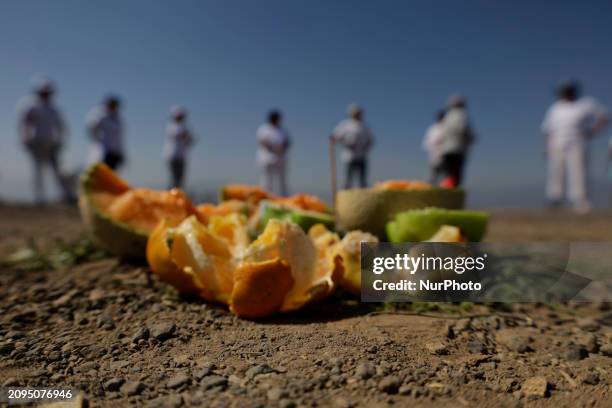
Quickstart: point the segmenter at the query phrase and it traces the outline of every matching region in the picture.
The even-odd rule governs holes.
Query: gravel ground
[[[526,406],[563,407],[594,406],[609,407],[612,396],[612,312],[609,304],[521,305],[502,307],[473,306],[469,311],[445,305],[440,310],[381,312],[378,306],[363,305],[346,294],[338,294],[308,311],[255,322],[237,319],[224,309],[195,299],[179,298],[172,290],[152,277],[145,265],[122,264],[110,257],[69,266],[29,270],[6,266],[0,267],[0,384],[6,386],[69,387],[79,390],[84,400],[73,405],[170,407],[189,406],[233,407],[360,407],[413,406],[417,407]],[[0,259],[27,245],[45,251],[73,242],[83,233],[76,211],[65,208],[0,207]],[[581,218],[565,213],[494,212],[488,240],[609,240],[612,217],[603,213]]]

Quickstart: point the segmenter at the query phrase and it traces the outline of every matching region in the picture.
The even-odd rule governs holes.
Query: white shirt
[[[449,110],[445,115],[441,123],[443,135],[443,141],[441,145],[441,154],[461,153],[465,153],[472,142],[474,137],[465,109],[457,107]]]
[[[549,108],[542,124],[542,131],[549,136],[549,147],[554,148],[564,148],[571,144],[583,144],[588,133],[590,126],[598,119],[607,117],[607,110],[591,97],[585,97],[572,102],[564,100],[558,100]]]
[[[282,146],[286,145],[289,141],[289,136],[286,130],[281,127],[277,127],[265,122],[256,130],[256,136],[258,143],[265,142],[273,146],[275,151],[268,150],[265,146],[258,144],[257,155],[257,162],[263,166],[283,163],[286,159],[287,152],[282,149]]]
[[[163,155],[166,160],[171,160],[176,159],[185,160],[187,151],[193,140],[190,130],[184,123],[180,123],[172,120],[166,125],[166,141]]]
[[[65,126],[61,114],[57,108],[50,103],[42,101],[38,96],[28,96],[18,105],[19,123],[19,132],[23,142],[33,146],[44,146],[48,147],[60,145],[63,141]]]
[[[374,138],[369,128],[363,121],[359,121],[352,118],[348,118],[341,121],[332,132],[332,136],[333,140],[343,145],[344,149],[341,156],[344,162],[349,162],[355,160],[360,160],[365,158],[374,141]]]
[[[91,134],[94,138],[94,142],[102,154],[109,152],[123,153],[123,141],[124,123],[119,113],[111,114],[102,105],[91,110],[86,119],[87,126]]]
[[[429,153],[429,157],[431,164],[439,164],[442,156],[442,146],[444,139],[444,135],[442,123],[438,122],[433,124],[427,129],[423,143],[423,148]]]

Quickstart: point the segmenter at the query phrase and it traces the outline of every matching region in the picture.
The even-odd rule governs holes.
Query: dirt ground
[[[123,264],[109,257],[68,267],[36,268],[0,267],[0,383],[3,387],[16,386],[71,388],[80,391],[89,406],[115,407],[126,406],[177,407],[182,406],[239,407],[425,407],[530,406],[545,407],[612,406],[612,312],[609,304],[474,306],[467,310],[442,304],[440,310],[381,312],[380,305],[364,305],[348,295],[340,293],[308,311],[255,322],[235,318],[224,309],[193,299],[180,298],[169,288],[149,275],[145,265]],[[612,213],[601,213],[580,217],[567,213],[499,211],[493,213],[488,241],[552,240],[571,241],[603,241],[612,239]],[[55,207],[46,209],[0,206],[0,260],[27,246],[43,252],[75,242],[83,233],[77,212],[72,208]]]

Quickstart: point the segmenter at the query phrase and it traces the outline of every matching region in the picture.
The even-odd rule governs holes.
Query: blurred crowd
[[[582,96],[579,83],[572,81],[560,85],[557,90],[557,99],[546,112],[541,128],[546,137],[546,156],[548,161],[547,196],[551,207],[561,206],[567,200],[577,212],[584,213],[591,209],[588,188],[588,142],[605,129],[609,121],[609,112],[592,97]],[[34,80],[32,90],[18,106],[18,128],[21,142],[32,162],[34,198],[39,205],[46,201],[44,171],[49,168],[66,201],[74,201],[74,181],[63,173],[60,158],[65,142],[66,125],[53,100],[58,90],[49,78],[40,77]],[[446,107],[436,113],[434,122],[426,131],[422,146],[430,158],[427,178],[432,184],[447,188],[459,187],[463,184],[464,172],[470,150],[476,138],[467,110],[467,101],[462,95],[452,95],[447,99]],[[347,117],[341,120],[330,134],[330,146],[335,157],[335,146],[342,147],[341,157],[345,170],[344,188],[368,187],[368,157],[375,141],[374,135],[366,121],[364,108],[352,103],[347,109]],[[89,112],[86,119],[87,132],[91,142],[89,162],[105,162],[111,169],[118,170],[128,161],[125,145],[125,121],[121,112],[122,103],[119,96],[109,95]],[[277,109],[268,113],[267,119],[256,131],[257,150],[256,159],[260,172],[260,183],[267,190],[280,195],[288,195],[287,165],[288,153],[291,147],[291,138],[283,123],[282,113]],[[196,140],[187,122],[188,112],[184,107],[176,105],[170,108],[163,151],[168,170],[169,188],[181,188],[185,182],[188,151]],[[612,162],[612,138],[608,155]]]

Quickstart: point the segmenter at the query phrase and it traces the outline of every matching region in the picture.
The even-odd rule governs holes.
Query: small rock
[[[179,373],[167,381],[166,386],[167,388],[176,389],[181,387],[182,386],[190,383],[190,377],[184,373]]]
[[[5,343],[0,343],[0,355],[9,355],[15,348],[15,347],[14,343],[10,342],[3,342]]]
[[[101,289],[97,288],[91,291],[88,296],[88,300],[95,303],[105,298],[105,291]]]
[[[225,377],[217,375],[212,375],[204,378],[201,382],[201,386],[203,390],[208,390],[214,388],[219,388],[224,389],[227,387],[228,381]]]
[[[120,388],[121,393],[128,396],[138,395],[142,393],[145,389],[145,385],[141,382],[137,381],[131,381],[133,382],[128,382],[122,385]]]
[[[408,385],[409,384],[404,384],[399,388],[398,393],[401,395],[407,396],[411,395],[412,391],[412,386]]]
[[[580,337],[578,343],[583,346],[590,353],[596,353],[599,349],[597,340],[597,336],[592,333],[586,333],[586,334]]]
[[[296,403],[290,400],[286,399],[281,399],[278,404],[279,408],[294,408],[297,406]]]
[[[168,322],[163,322],[155,325],[150,329],[150,335],[157,340],[162,341],[166,340],[170,338],[175,334],[176,328],[175,324]]]
[[[275,372],[275,370],[267,365],[263,364],[262,365],[258,365],[250,367],[245,373],[245,375],[248,379],[252,379],[256,376],[258,375],[271,373]]]
[[[277,401],[287,396],[287,392],[284,390],[280,388],[275,387],[270,389],[269,389],[267,393],[267,398],[271,401]]]
[[[162,396],[149,401],[146,406],[149,408],[180,408],[183,404],[183,399],[181,395],[169,395],[167,396]]]
[[[333,403],[334,407],[339,408],[351,408],[352,405],[351,405],[350,401],[343,397],[336,397],[333,401]]]
[[[101,315],[97,320],[97,327],[100,328],[107,330],[111,330],[115,328],[115,323],[113,319],[110,316],[106,315]]]
[[[586,319],[581,319],[577,320],[577,326],[581,329],[585,331],[592,332],[598,331],[600,328],[600,324],[595,321],[594,319],[588,318],[584,318]]]
[[[470,353],[475,354],[485,354],[487,353],[487,349],[486,347],[481,341],[477,340],[472,340],[467,343],[467,348]]]
[[[443,355],[448,354],[448,347],[446,343],[438,341],[432,341],[425,343],[425,346],[430,353],[437,355]]]
[[[381,380],[378,384],[378,390],[385,393],[390,394],[396,394],[402,381],[398,377],[394,376],[387,376]]]
[[[546,378],[542,376],[536,376],[528,379],[524,382],[521,388],[523,395],[528,398],[543,398],[548,396],[548,392],[549,384]]]
[[[612,357],[612,344],[607,344],[600,347],[599,350],[600,353],[605,356]]]
[[[104,390],[109,391],[113,392],[118,391],[125,382],[125,379],[116,377],[109,380],[105,383],[104,384]]]
[[[368,379],[375,375],[376,373],[376,368],[372,365],[366,362],[361,362],[357,367],[355,372],[355,376],[361,379]]]
[[[506,348],[511,351],[519,353],[524,353],[529,352],[534,350],[529,346],[529,338],[518,334],[514,330],[510,329],[503,329],[496,332],[495,339],[498,344]]]
[[[565,359],[569,361],[578,361],[588,357],[588,351],[582,346],[573,343],[568,345],[566,351],[565,349],[564,355]]]
[[[210,367],[205,367],[199,370],[194,373],[194,378],[197,378],[195,379],[200,380],[206,376],[210,375],[212,372],[212,368]]]
[[[6,379],[2,384],[3,387],[6,387],[15,386],[19,384],[19,382],[16,378],[12,377]]]
[[[599,384],[600,380],[599,376],[597,373],[590,371],[585,376],[582,381],[586,384],[591,385],[595,385]]]
[[[146,327],[140,327],[129,340],[133,343],[138,343],[139,340],[147,340],[149,337],[149,329]]]
[[[117,371],[129,366],[130,364],[130,362],[126,360],[120,360],[116,361],[111,361],[110,364],[110,370],[113,371]]]

